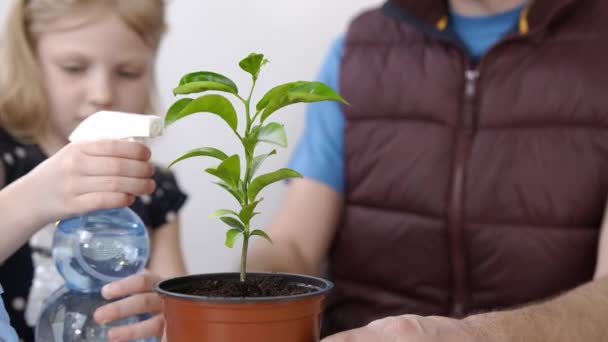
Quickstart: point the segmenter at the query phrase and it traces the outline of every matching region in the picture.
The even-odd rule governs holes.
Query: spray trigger
[[[70,142],[104,139],[126,139],[149,138],[156,137],[162,135],[163,127],[162,119],[158,116],[141,114],[111,111],[99,111],[88,117],[78,125],[71,134],[69,138]]]

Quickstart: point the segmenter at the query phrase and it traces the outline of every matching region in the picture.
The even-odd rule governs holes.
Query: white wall
[[[238,68],[238,61],[251,52],[264,53],[270,61],[264,70],[258,83],[256,99],[272,86],[289,81],[313,79],[329,45],[336,36],[343,32],[350,18],[365,8],[380,4],[381,0],[312,0],[304,1],[282,0],[171,0],[168,6],[168,18],[170,29],[161,49],[158,66],[159,99],[164,111],[173,102],[171,91],[182,74],[196,70],[207,70],[219,72],[233,79],[242,92],[249,87],[249,77]],[[182,244],[189,270],[194,273],[216,271],[236,270],[239,249],[229,249],[223,245],[226,228],[220,221],[208,219],[208,214],[218,208],[236,208],[236,203],[229,195],[212,184],[212,177],[202,171],[213,162],[198,158],[183,162],[174,167],[180,184],[188,193],[190,197],[182,213]],[[211,115],[197,115],[177,123],[168,129],[165,135],[152,144],[155,160],[166,164],[189,149],[204,146],[213,146],[236,152],[239,146],[235,138],[220,119]],[[296,105],[280,112],[275,119],[286,124],[290,147],[267,161],[263,168],[269,170],[285,166],[302,130],[305,105]],[[265,227],[278,209],[286,186],[281,183],[269,187],[263,192],[264,202],[260,207],[264,213],[254,219],[256,229]],[[6,13],[8,1],[0,2],[0,13]]]

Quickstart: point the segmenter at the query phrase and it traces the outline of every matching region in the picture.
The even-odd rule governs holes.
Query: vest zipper
[[[467,69],[465,72],[465,92],[464,97],[463,120],[464,120],[463,125],[465,131],[471,135],[475,133],[477,124],[476,110],[477,90],[477,81],[479,77],[479,71],[476,69]]]
[[[463,317],[467,311],[467,305],[469,292],[467,272],[464,234],[465,192],[465,170],[471,144],[477,123],[476,111],[477,93],[477,84],[479,77],[479,70],[469,67],[464,73],[464,92],[461,119],[457,132],[455,147],[455,159],[453,165],[453,174],[451,194],[448,216],[452,265],[452,285],[453,291],[452,296],[451,317]]]

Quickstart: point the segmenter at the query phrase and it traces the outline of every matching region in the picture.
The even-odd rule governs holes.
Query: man
[[[599,1],[450,0],[394,0],[353,20],[345,38],[334,45],[319,78],[337,88],[352,105],[341,107],[332,103],[310,105],[306,129],[290,165],[306,177],[291,182],[284,206],[269,230],[275,245],[257,244],[248,264],[256,269],[323,274],[323,260],[329,260],[329,275],[336,285],[328,303],[324,323],[325,334],[358,328],[326,341],[465,341],[608,340],[608,329],[602,321],[608,312],[608,282],[598,279],[608,271],[604,254],[597,256],[599,231],[608,192],[608,133],[606,129],[608,101],[603,94],[608,50],[599,48],[607,34],[602,16],[608,13],[608,6]],[[475,313],[502,310],[544,300],[548,302],[519,310],[470,316]],[[574,290],[595,277],[597,281]],[[556,300],[549,298],[573,290]]]

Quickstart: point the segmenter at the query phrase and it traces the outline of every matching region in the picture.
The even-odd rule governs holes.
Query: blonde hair
[[[89,6],[104,6],[111,9],[153,49],[157,49],[165,29],[165,10],[163,0],[16,0],[8,15],[0,49],[0,126],[19,139],[30,141],[34,141],[43,134],[48,122],[48,103],[34,51],[35,42],[38,35],[45,31],[58,19],[79,10],[85,9]],[[147,101],[148,111],[153,109],[154,84],[151,84]]]

